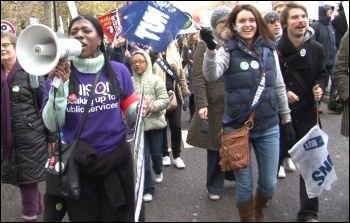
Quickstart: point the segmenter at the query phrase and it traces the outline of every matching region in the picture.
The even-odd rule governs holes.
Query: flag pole
[[[191,20],[194,25],[200,30],[203,28],[192,19],[194,18],[189,17],[188,16],[189,20]]]
[[[53,1],[53,5],[54,15],[54,22],[55,32],[59,31],[58,30],[57,18],[56,5],[56,1]]]

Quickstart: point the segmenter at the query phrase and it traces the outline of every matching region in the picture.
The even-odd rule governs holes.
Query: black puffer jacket
[[[48,159],[48,141],[53,142],[55,141],[55,137],[52,133],[48,138],[48,132],[39,113],[41,107],[45,82],[45,78],[43,76],[39,77],[39,88],[35,91],[36,99],[35,101],[33,91],[30,87],[29,76],[21,67],[16,73],[9,88],[12,126],[12,151],[10,157],[3,160],[3,142],[1,142],[1,179],[3,183],[7,183],[15,185],[35,183],[45,180],[45,164]]]

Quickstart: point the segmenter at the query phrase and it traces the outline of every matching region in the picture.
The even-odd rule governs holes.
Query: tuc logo
[[[322,136],[316,136],[318,137],[311,138],[303,144],[304,149],[307,151],[309,150],[318,148],[323,146],[324,144],[324,142]]]
[[[321,181],[316,184],[319,186],[321,186],[326,178],[328,173],[332,171],[333,167],[333,164],[329,154],[328,154],[327,158],[319,168],[312,173],[312,179],[315,181]]]

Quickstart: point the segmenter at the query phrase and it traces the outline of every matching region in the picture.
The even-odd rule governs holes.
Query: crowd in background
[[[21,68],[16,55],[17,36],[1,32],[1,182],[19,186],[22,200],[22,218],[24,222],[36,222],[38,215],[44,211],[44,221],[61,221],[67,212],[70,221],[133,221],[134,213],[133,168],[130,145],[126,142],[127,134],[133,133],[143,86],[147,98],[141,111],[144,118],[144,151],[145,173],[143,202],[151,202],[156,196],[154,183],[162,183],[164,177],[171,177],[163,174],[164,167],[173,165],[180,170],[186,168],[185,159],[181,154],[182,140],[182,112],[189,112],[190,116],[187,143],[207,150],[206,183],[208,198],[214,201],[221,199],[225,179],[236,182],[236,205],[241,221],[265,221],[264,209],[273,198],[279,178],[286,178],[286,172],[297,170],[287,151],[299,140],[319,121],[317,105],[325,94],[329,94],[328,109],[343,115],[341,134],[348,137],[349,85],[348,31],[343,5],[339,4],[337,16],[331,20],[335,7],[327,4],[318,7],[319,19],[310,23],[306,7],[297,3],[279,3],[274,6],[274,10],[262,14],[252,5],[243,4],[233,7],[219,6],[214,10],[210,20],[211,27],[199,29],[192,33],[178,35],[163,52],[128,41],[122,34],[111,41],[106,39],[100,23],[92,16],[78,16],[69,23],[69,36],[82,42],[83,48],[81,55],[73,60],[58,64],[47,76],[38,78],[38,85],[34,89],[29,73]],[[81,137],[95,147],[94,156],[88,163],[82,162],[81,179],[84,185],[79,200],[63,199],[45,194],[43,205],[38,183],[45,180],[45,167],[57,141],[57,129],[63,132],[68,143],[74,140],[82,113],[70,112],[77,102],[89,98],[80,88],[92,84],[97,73],[101,75],[99,83],[111,86],[103,102],[114,108],[87,114],[88,129],[84,129]],[[229,132],[241,127],[254,108],[256,113],[250,139],[251,148],[255,152],[259,170],[256,188],[254,184],[252,165],[244,169],[226,172],[220,170],[220,142],[217,134],[222,130]],[[300,208],[297,214],[297,220],[303,222],[318,222],[319,198],[308,198],[304,180],[300,174]],[[264,94],[253,109],[249,104],[263,75],[264,79]],[[169,111],[169,91],[173,91],[177,102],[176,107]],[[292,70],[300,74],[306,86],[306,91],[291,74]],[[55,76],[61,77],[62,82],[56,90],[50,85]],[[101,104],[101,95],[93,95],[97,106]],[[153,213],[147,212],[140,216],[140,222]],[[59,201],[63,206],[58,213],[55,204]],[[344,107],[333,107],[335,99]],[[120,106],[113,107],[116,101]],[[14,160],[17,167],[13,170]]]

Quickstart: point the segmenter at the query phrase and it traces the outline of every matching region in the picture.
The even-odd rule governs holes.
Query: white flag
[[[317,197],[321,194],[323,190],[330,190],[331,184],[335,182],[337,178],[335,171],[334,166],[329,153],[327,149],[328,139],[328,135],[320,129],[319,125],[315,125],[310,131],[289,150],[289,154],[290,154],[292,158],[300,172],[305,182],[307,193],[309,198],[313,198]]]
[[[134,179],[135,187],[134,194],[135,202],[135,222],[138,222],[139,216],[141,211],[143,195],[144,185],[144,121],[142,115],[142,109],[144,101],[144,88],[142,88],[141,96],[140,100],[139,109],[135,125],[135,129],[133,137],[130,141],[133,147],[132,151],[133,151]]]
[[[77,9],[75,3],[75,1],[67,1],[68,7],[71,14],[73,20],[75,17],[78,17],[78,14]]]

